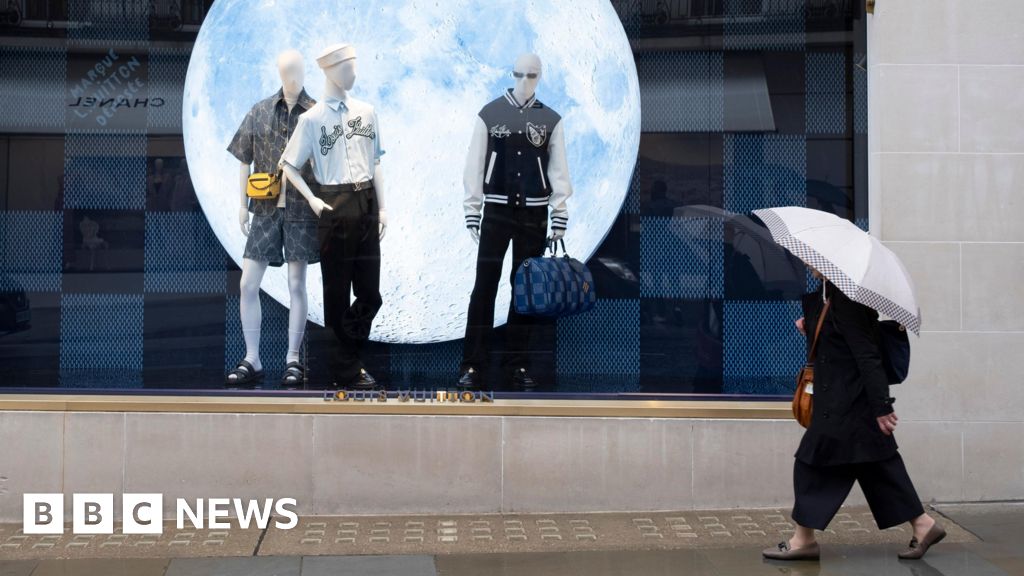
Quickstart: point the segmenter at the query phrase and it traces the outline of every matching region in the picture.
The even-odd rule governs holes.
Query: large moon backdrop
[[[374,340],[401,343],[438,342],[461,338],[474,277],[476,247],[464,226],[462,173],[475,117],[480,108],[514,84],[510,74],[515,57],[527,51],[539,54],[544,67],[537,98],[562,114],[574,195],[569,202],[570,225],[566,239],[569,254],[584,261],[599,247],[619,212],[630,183],[640,137],[639,86],[630,44],[609,0],[538,1],[524,0],[446,0],[437,2],[390,0],[217,0],[207,15],[194,46],[184,88],[183,127],[186,155],[199,200],[212,228],[232,259],[240,265],[245,241],[238,224],[238,162],[225,148],[251,105],[280,88],[275,57],[286,49],[295,48],[305,56],[307,93],[319,100],[325,80],[314,58],[327,45],[345,41],[356,46],[359,62],[353,96],[376,106],[383,148],[389,227],[382,245],[381,291],[384,303],[371,335]],[[308,273],[309,319],[323,325],[321,271],[317,264]],[[269,267],[261,289],[288,307],[287,270]],[[511,267],[510,250],[496,306],[495,325],[505,323],[510,294],[507,278]]]

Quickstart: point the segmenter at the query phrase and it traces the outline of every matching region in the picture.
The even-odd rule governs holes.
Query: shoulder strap
[[[810,364],[814,361],[815,357],[816,348],[822,327],[826,316],[829,310],[831,303],[831,299],[828,299],[825,304],[822,310],[818,320],[813,341],[809,351],[807,363]]]

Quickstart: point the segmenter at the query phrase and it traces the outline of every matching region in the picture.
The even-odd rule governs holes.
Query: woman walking
[[[792,517],[797,526],[792,538],[762,552],[765,558],[777,560],[816,560],[821,557],[814,530],[825,530],[846,499],[855,481],[859,482],[878,527],[885,529],[904,523],[910,523],[914,535],[908,548],[898,554],[901,559],[918,559],[945,537],[945,530],[924,510],[899,453],[893,434],[898,422],[888,390],[888,379],[882,363],[880,327],[876,311],[849,298],[815,270],[814,276],[823,280],[822,292],[806,295],[803,300],[804,317],[797,321],[797,328],[806,335],[811,347],[822,315],[814,362],[815,373],[812,420],[795,454],[794,475],[795,502]]]

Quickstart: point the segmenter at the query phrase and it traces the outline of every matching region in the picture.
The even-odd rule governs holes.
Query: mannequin
[[[488,363],[490,352],[489,340],[493,322],[494,304],[504,258],[510,242],[513,250],[513,272],[524,259],[543,255],[547,245],[564,237],[568,221],[567,201],[572,194],[566,158],[561,117],[536,99],[536,90],[542,75],[541,59],[535,54],[523,54],[517,58],[512,73],[516,85],[480,110],[476,120],[464,175],[466,226],[478,246],[476,277],[468,313],[464,354],[458,386],[463,389],[480,389],[482,368]],[[502,364],[515,389],[533,390],[538,385],[528,370],[527,353],[536,318],[519,315],[511,305],[508,316],[507,345]],[[551,234],[546,237],[549,217]]]
[[[382,304],[379,288],[380,270],[380,242],[384,239],[387,223],[384,199],[385,181],[380,159],[384,152],[381,148],[378,121],[374,107],[347,94],[355,84],[357,62],[355,48],[345,43],[327,47],[316,59],[326,78],[324,99],[301,117],[282,157],[281,165],[285,175],[319,217],[317,234],[322,260],[325,322],[335,335],[335,351],[331,360],[335,388],[373,389],[378,384],[362,364],[361,349],[370,334],[373,320]],[[313,165],[314,182],[303,181],[297,168],[308,161]]]
[[[254,386],[262,379],[263,369],[259,351],[262,315],[259,293],[261,281],[269,265],[279,266],[287,260],[290,300],[288,347],[285,370],[280,383],[287,388],[295,388],[303,384],[305,368],[300,361],[300,351],[304,335],[307,316],[306,274],[308,265],[319,260],[318,249],[315,240],[315,214],[282,182],[282,190],[277,200],[250,200],[246,193],[247,181],[251,172],[273,172],[300,115],[316,103],[304,92],[304,62],[300,53],[289,49],[278,56],[277,65],[282,85],[278,93],[257,103],[250,111],[228,149],[239,159],[239,222],[243,235],[247,236],[240,286],[240,315],[246,350],[245,358],[225,377],[228,387]],[[312,178],[308,165],[304,171],[307,178]],[[254,214],[250,224],[250,210]]]

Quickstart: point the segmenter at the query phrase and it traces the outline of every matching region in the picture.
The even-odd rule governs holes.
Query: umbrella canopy
[[[897,321],[916,334],[920,333],[921,316],[912,280],[901,260],[878,240],[848,221],[833,214],[801,207],[784,207],[753,211],[768,227],[775,241],[821,273],[850,299],[865,305]]]

